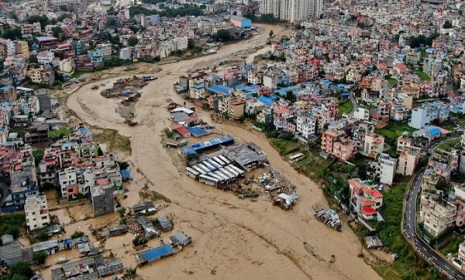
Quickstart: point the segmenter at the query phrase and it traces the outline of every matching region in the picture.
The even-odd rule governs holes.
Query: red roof
[[[275,114],[280,114],[287,113],[289,112],[289,108],[283,108],[281,109],[277,110],[276,109]]]
[[[372,193],[372,194],[375,198],[379,198],[384,196],[378,191],[379,190],[374,189]]]
[[[104,179],[100,179],[96,180],[97,185],[105,185],[109,183],[109,179],[107,178],[102,178]]]
[[[362,212],[366,214],[367,215],[371,215],[376,214],[377,211],[371,207],[369,206],[366,206],[362,207]]]
[[[180,127],[176,129],[175,128],[176,132],[178,132],[182,137],[186,137],[190,136],[190,131],[188,129],[183,126],[181,127]]]

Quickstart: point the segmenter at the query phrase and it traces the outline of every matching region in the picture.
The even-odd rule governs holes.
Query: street
[[[416,228],[417,198],[421,190],[421,184],[424,172],[424,170],[417,173],[412,185],[408,191],[406,197],[406,206],[404,215],[405,219],[403,231],[404,235],[409,239],[412,240],[414,245],[421,256],[440,271],[447,274],[452,279],[465,279],[465,276],[462,271],[458,269],[453,265],[444,259],[443,256],[436,251],[425,242],[421,237],[417,235]],[[429,150],[433,151],[442,143],[453,140],[455,138],[447,138],[432,145]]]

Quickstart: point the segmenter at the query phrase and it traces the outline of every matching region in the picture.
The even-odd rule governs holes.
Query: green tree
[[[25,277],[27,279],[31,278],[34,274],[33,270],[31,268],[30,264],[29,264],[25,262],[19,262],[13,265],[12,265],[10,269],[11,275],[19,275]]]
[[[447,19],[443,25],[443,28],[448,29],[452,28],[453,26],[451,21],[448,20]]]
[[[17,28],[15,29],[8,29],[3,32],[2,37],[6,39],[16,40],[17,39],[21,39],[22,37],[21,29]]]
[[[137,271],[137,267],[134,268],[130,267],[128,268],[126,268],[126,274],[130,277],[134,277],[136,275]]]
[[[139,41],[137,37],[130,37],[128,40],[128,45],[131,46],[135,46],[137,45]]]
[[[84,236],[84,233],[81,231],[77,231],[71,235],[72,240],[73,239],[78,238]]]
[[[273,37],[274,33],[274,31],[272,30],[270,30],[269,35],[270,38]]]
[[[223,29],[221,29],[217,31],[216,38],[217,41],[222,41],[227,42],[232,40],[233,39],[231,33],[230,34],[229,30]]]
[[[42,251],[41,252],[37,252],[33,253],[33,260],[36,264],[40,265],[45,263],[48,256],[48,254],[46,252]]]
[[[43,15],[32,15],[27,18],[26,21],[31,24],[35,22],[40,22],[41,27],[42,29],[47,25],[49,21],[47,16]]]
[[[63,29],[61,27],[57,26],[56,26],[51,29],[51,30],[53,34],[54,37],[60,38],[63,33]]]
[[[292,104],[296,101],[296,97],[293,93],[292,91],[287,91],[286,94],[287,95],[283,98],[285,99],[291,103]]]

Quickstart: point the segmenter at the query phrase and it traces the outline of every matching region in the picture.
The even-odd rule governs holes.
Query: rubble
[[[335,210],[328,208],[324,209],[322,209],[316,212],[316,218],[321,222],[334,229],[334,230],[341,231],[341,221],[339,216]]]

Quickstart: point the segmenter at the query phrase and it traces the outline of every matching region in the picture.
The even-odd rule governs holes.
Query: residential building
[[[371,220],[378,221],[378,210],[383,204],[383,195],[372,185],[366,183],[358,178],[348,179],[350,190],[350,210],[356,214],[359,219],[367,220]]]
[[[311,0],[307,1],[301,0],[260,0],[260,14],[273,14],[275,17],[292,22],[295,22],[305,20],[314,17],[318,18],[322,14],[323,0]]]
[[[66,168],[59,172],[58,176],[61,192],[62,197],[67,198],[75,198],[79,194],[79,190],[76,171],[74,167],[68,167],[70,168]]]
[[[353,156],[358,152],[357,143],[353,140],[348,137],[344,131],[340,130],[330,130],[323,132],[321,140],[321,149],[325,152],[336,157],[337,158],[342,161],[346,161]]]
[[[377,161],[371,162],[367,171],[370,176],[374,177],[375,181],[379,182],[383,184],[392,185],[395,174],[397,164],[397,160],[384,153],[381,153]]]
[[[93,211],[95,217],[115,212],[114,194],[115,188],[112,183],[106,183],[106,184],[95,186],[91,191],[91,196]]]
[[[45,65],[51,64],[53,62],[54,58],[55,57],[53,52],[51,51],[42,51],[44,52],[39,52],[37,55],[38,64]]]
[[[424,193],[421,195],[420,206],[420,216],[419,220],[423,225],[423,229],[428,235],[432,237],[436,237],[449,228],[453,226],[455,222],[456,212],[456,206],[449,202],[441,199],[436,194],[428,193]]]
[[[296,129],[299,134],[303,137],[308,140],[311,137],[315,135],[316,131],[316,119],[315,117],[307,116],[297,116],[296,121]]]
[[[384,151],[384,136],[380,135],[378,135],[375,133],[365,133],[363,145],[361,150],[360,153],[364,155],[372,158],[376,158],[376,156]]]
[[[396,173],[401,175],[404,176],[409,176],[413,175],[417,164],[419,160],[420,156],[421,149],[416,147],[411,146],[413,147],[406,147],[401,150],[398,150],[399,154],[398,163]]]
[[[441,122],[447,119],[449,115],[449,106],[442,102],[434,102],[430,103],[423,103],[421,107],[415,108],[412,110],[412,114],[411,119],[408,125],[414,128],[420,129],[431,123],[432,121],[437,120]]]
[[[47,203],[47,199],[45,195],[40,195],[36,197],[30,197],[26,199],[24,208],[26,219],[26,223],[28,227],[31,231],[43,228],[50,223],[50,218]]]

